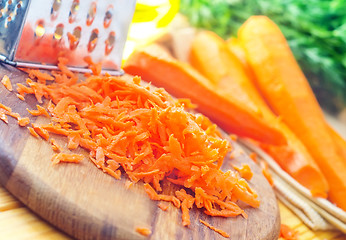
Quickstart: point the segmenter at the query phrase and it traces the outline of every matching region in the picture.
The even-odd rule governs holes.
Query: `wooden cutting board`
[[[248,220],[240,216],[233,218],[209,217],[199,209],[194,208],[191,212],[191,224],[188,228],[181,225],[181,211],[171,206],[167,211],[163,211],[157,207],[157,202],[150,200],[146,194],[141,183],[135,184],[127,190],[125,186],[127,179],[124,175],[121,180],[116,180],[95,167],[86,157],[80,164],[60,164],[53,166],[50,160],[53,153],[49,143],[41,139],[37,139],[31,136],[26,128],[19,127],[15,119],[9,118],[9,124],[0,121],[0,182],[14,195],[37,214],[63,231],[78,239],[177,239],[181,240],[190,239],[225,239],[221,236],[200,223],[200,218],[230,234],[232,240],[253,240],[261,239],[266,240],[277,239],[280,226],[279,208],[272,189],[255,165],[236,143],[232,143],[238,154],[235,159],[225,161],[225,169],[230,168],[231,164],[240,166],[242,162],[249,164],[254,172],[254,176],[250,182],[251,186],[259,193],[261,204],[257,210],[243,205],[248,216]],[[25,108],[36,109],[36,99],[32,96],[27,96],[24,103],[16,97],[15,91],[9,92],[0,83],[0,102],[7,106],[11,107],[14,112],[18,112],[23,117],[29,117],[32,122],[42,122],[47,119],[32,117]],[[16,90],[15,83],[24,83],[27,75],[12,67],[0,65],[0,79],[5,73],[9,76]],[[145,227],[151,229],[152,233],[150,237],[144,237],[135,231],[136,227]],[[167,184],[166,191],[174,191],[174,186]],[[66,146],[64,139],[57,139],[61,145]],[[77,151],[88,155],[81,149]]]

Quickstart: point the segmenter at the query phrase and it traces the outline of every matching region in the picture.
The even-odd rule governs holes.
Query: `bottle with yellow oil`
[[[123,60],[126,60],[136,47],[139,47],[153,41],[163,35],[167,31],[167,27],[179,10],[179,0],[137,0],[135,12],[133,18],[132,23],[129,30],[128,37],[125,47],[123,55]]]

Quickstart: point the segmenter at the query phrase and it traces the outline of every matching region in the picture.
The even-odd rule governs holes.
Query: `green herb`
[[[226,39],[232,36],[236,36],[238,28],[250,15],[266,15],[279,25],[300,65],[307,76],[314,91],[321,105],[332,111],[338,110],[344,107],[346,102],[346,0],[331,0],[327,1],[315,0],[217,0],[210,1],[206,0],[181,0],[181,12],[186,15],[194,26],[211,30],[215,32]]]

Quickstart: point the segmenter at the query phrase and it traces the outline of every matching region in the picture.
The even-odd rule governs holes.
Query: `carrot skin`
[[[237,43],[237,56],[230,51],[228,44],[223,39],[212,32],[208,31],[203,31],[196,36],[191,45],[190,58],[191,64],[209,80],[216,87],[226,92],[235,93],[243,106],[258,112],[258,118],[264,118],[267,124],[274,127],[283,134],[287,142],[287,145],[278,146],[264,143],[260,143],[261,147],[278,162],[281,167],[299,182],[313,192],[315,196],[326,197],[329,188],[326,180],[314,160],[301,142],[289,128],[283,123],[277,117],[268,106],[256,87],[254,81],[255,76],[253,74],[247,74],[247,70],[244,68],[244,64],[252,70],[246,61],[245,56],[245,52],[239,40],[233,39],[233,46]]]
[[[294,57],[289,47],[285,38],[278,27],[268,18],[264,16],[253,16],[246,21],[238,32],[238,36],[245,49],[247,58],[256,75],[256,81],[262,94],[270,105],[274,112],[282,117],[282,119],[303,143],[316,162],[329,183],[329,199],[342,209],[346,211],[346,163],[339,155],[335,144],[326,125],[322,111],[304,75]]]
[[[159,87],[163,87],[177,97],[187,97],[198,105],[198,110],[209,117],[220,126],[226,130],[237,134],[240,136],[250,137],[261,141],[277,145],[285,144],[285,140],[281,133],[258,118],[256,111],[250,111],[243,106],[234,96],[219,93],[209,82],[188,64],[180,63],[172,57],[168,55],[156,45],[152,45],[142,50],[140,50],[132,54],[125,64],[124,69],[127,72],[134,75],[141,75],[143,79],[151,82]]]

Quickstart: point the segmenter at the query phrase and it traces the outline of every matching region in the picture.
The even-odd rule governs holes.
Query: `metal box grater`
[[[77,71],[83,72],[87,71],[86,64],[82,59],[86,56],[91,56],[94,62],[103,62],[103,69],[111,74],[117,75],[122,74],[122,70],[120,69],[123,51],[129,26],[133,16],[136,0],[20,0],[0,0],[0,61],[5,62],[14,66],[49,69],[57,69],[55,65],[59,56],[68,58],[68,65],[70,69]]]

